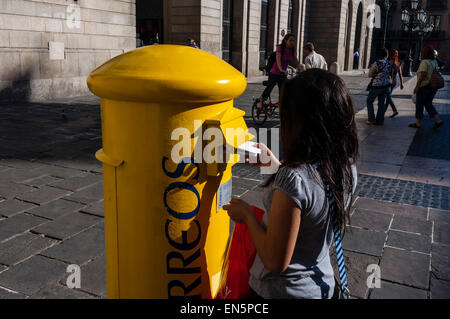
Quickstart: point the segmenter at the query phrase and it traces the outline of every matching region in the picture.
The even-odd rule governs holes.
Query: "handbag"
[[[430,80],[430,84],[431,88],[438,90],[444,87],[445,86],[445,82],[441,74],[436,70],[431,63],[430,61],[429,63],[433,70],[431,76]]]
[[[370,91],[371,90],[373,86],[373,82],[376,76],[381,73],[384,72],[384,71],[387,66],[387,62],[386,64],[382,70],[376,73],[374,77],[371,80],[366,89],[366,91]],[[389,85],[385,86],[387,87],[391,86],[393,81],[392,76],[391,74],[389,81]],[[379,62],[374,62],[377,63]]]
[[[250,275],[249,271],[253,264],[256,256],[256,249],[253,243],[250,232],[246,224],[242,224],[236,223],[233,232],[231,240],[229,244],[227,254],[220,281],[220,289],[215,299],[246,299],[249,297],[250,291],[249,283]],[[261,223],[265,211],[254,206],[251,206],[252,209],[259,222]]]
[[[336,209],[336,203],[333,195],[330,189],[329,185],[327,185],[327,196],[329,203],[329,211],[332,217],[333,221],[333,229],[335,246],[336,254],[339,276],[339,282],[337,279],[335,274],[335,287],[332,299],[350,299],[350,293],[348,284],[347,280],[345,263],[343,254],[341,233],[337,219],[334,214],[334,212]]]

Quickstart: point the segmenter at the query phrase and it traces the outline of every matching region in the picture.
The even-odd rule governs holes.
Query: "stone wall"
[[[41,100],[83,95],[88,94],[86,77],[93,69],[115,56],[136,47],[135,10],[135,0],[30,0],[0,0],[0,100]],[[59,47],[64,46],[57,60],[50,59],[49,42],[57,42]]]

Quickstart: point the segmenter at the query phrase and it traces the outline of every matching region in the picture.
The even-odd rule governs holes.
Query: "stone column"
[[[261,9],[261,0],[247,0],[249,5],[248,10],[247,38],[247,59],[245,76],[252,76],[261,75],[259,68],[260,61],[259,60],[260,33]]]
[[[232,39],[232,64],[235,68],[244,73],[246,72],[247,54],[247,42],[248,9],[248,0],[234,0],[233,14]]]

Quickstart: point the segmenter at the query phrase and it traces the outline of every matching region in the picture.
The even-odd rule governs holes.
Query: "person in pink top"
[[[266,100],[270,95],[275,85],[278,85],[279,90],[281,90],[283,84],[286,79],[287,75],[287,70],[288,66],[292,63],[294,67],[298,69],[299,63],[296,55],[295,44],[295,35],[288,32],[284,37],[281,44],[277,46],[276,53],[276,61],[270,71],[268,79],[268,84],[262,95],[258,104],[258,108],[261,109],[262,107],[262,102]]]

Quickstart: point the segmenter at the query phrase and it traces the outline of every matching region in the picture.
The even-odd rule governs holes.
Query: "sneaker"
[[[398,112],[394,112],[390,117],[391,118],[393,118],[399,114]]]

